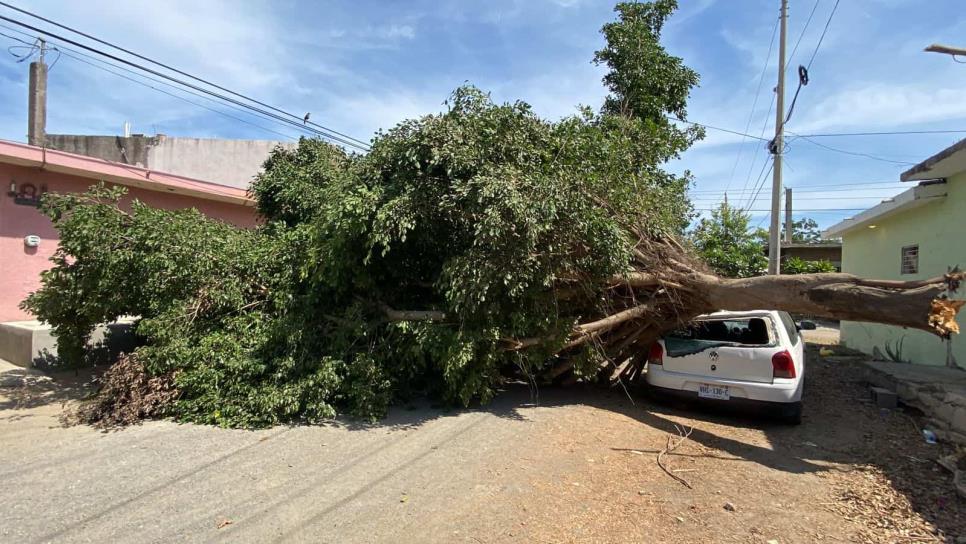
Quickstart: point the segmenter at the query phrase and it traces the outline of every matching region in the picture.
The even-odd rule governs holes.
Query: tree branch
[[[641,317],[652,308],[647,304],[641,304],[596,321],[579,325],[574,329],[579,334],[588,334],[608,330],[624,322]]]

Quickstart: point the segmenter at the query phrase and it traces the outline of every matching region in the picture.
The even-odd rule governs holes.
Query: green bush
[[[795,274],[818,273],[836,272],[836,267],[829,260],[804,260],[798,257],[791,257],[784,260],[781,266],[781,274]]]

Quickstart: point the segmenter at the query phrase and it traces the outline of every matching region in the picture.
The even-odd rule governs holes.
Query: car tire
[[[783,423],[790,425],[798,425],[802,423],[802,401],[787,404],[783,407],[780,418]]]

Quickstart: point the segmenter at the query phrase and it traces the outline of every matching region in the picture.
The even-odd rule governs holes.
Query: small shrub
[[[781,269],[781,273],[791,275],[798,274],[835,272],[836,268],[830,261],[826,260],[807,261],[798,257],[790,257],[782,263]]]

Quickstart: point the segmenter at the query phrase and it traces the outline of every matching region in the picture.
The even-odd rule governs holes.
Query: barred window
[[[901,274],[917,274],[919,271],[919,252],[918,245],[902,246],[901,253]]]

